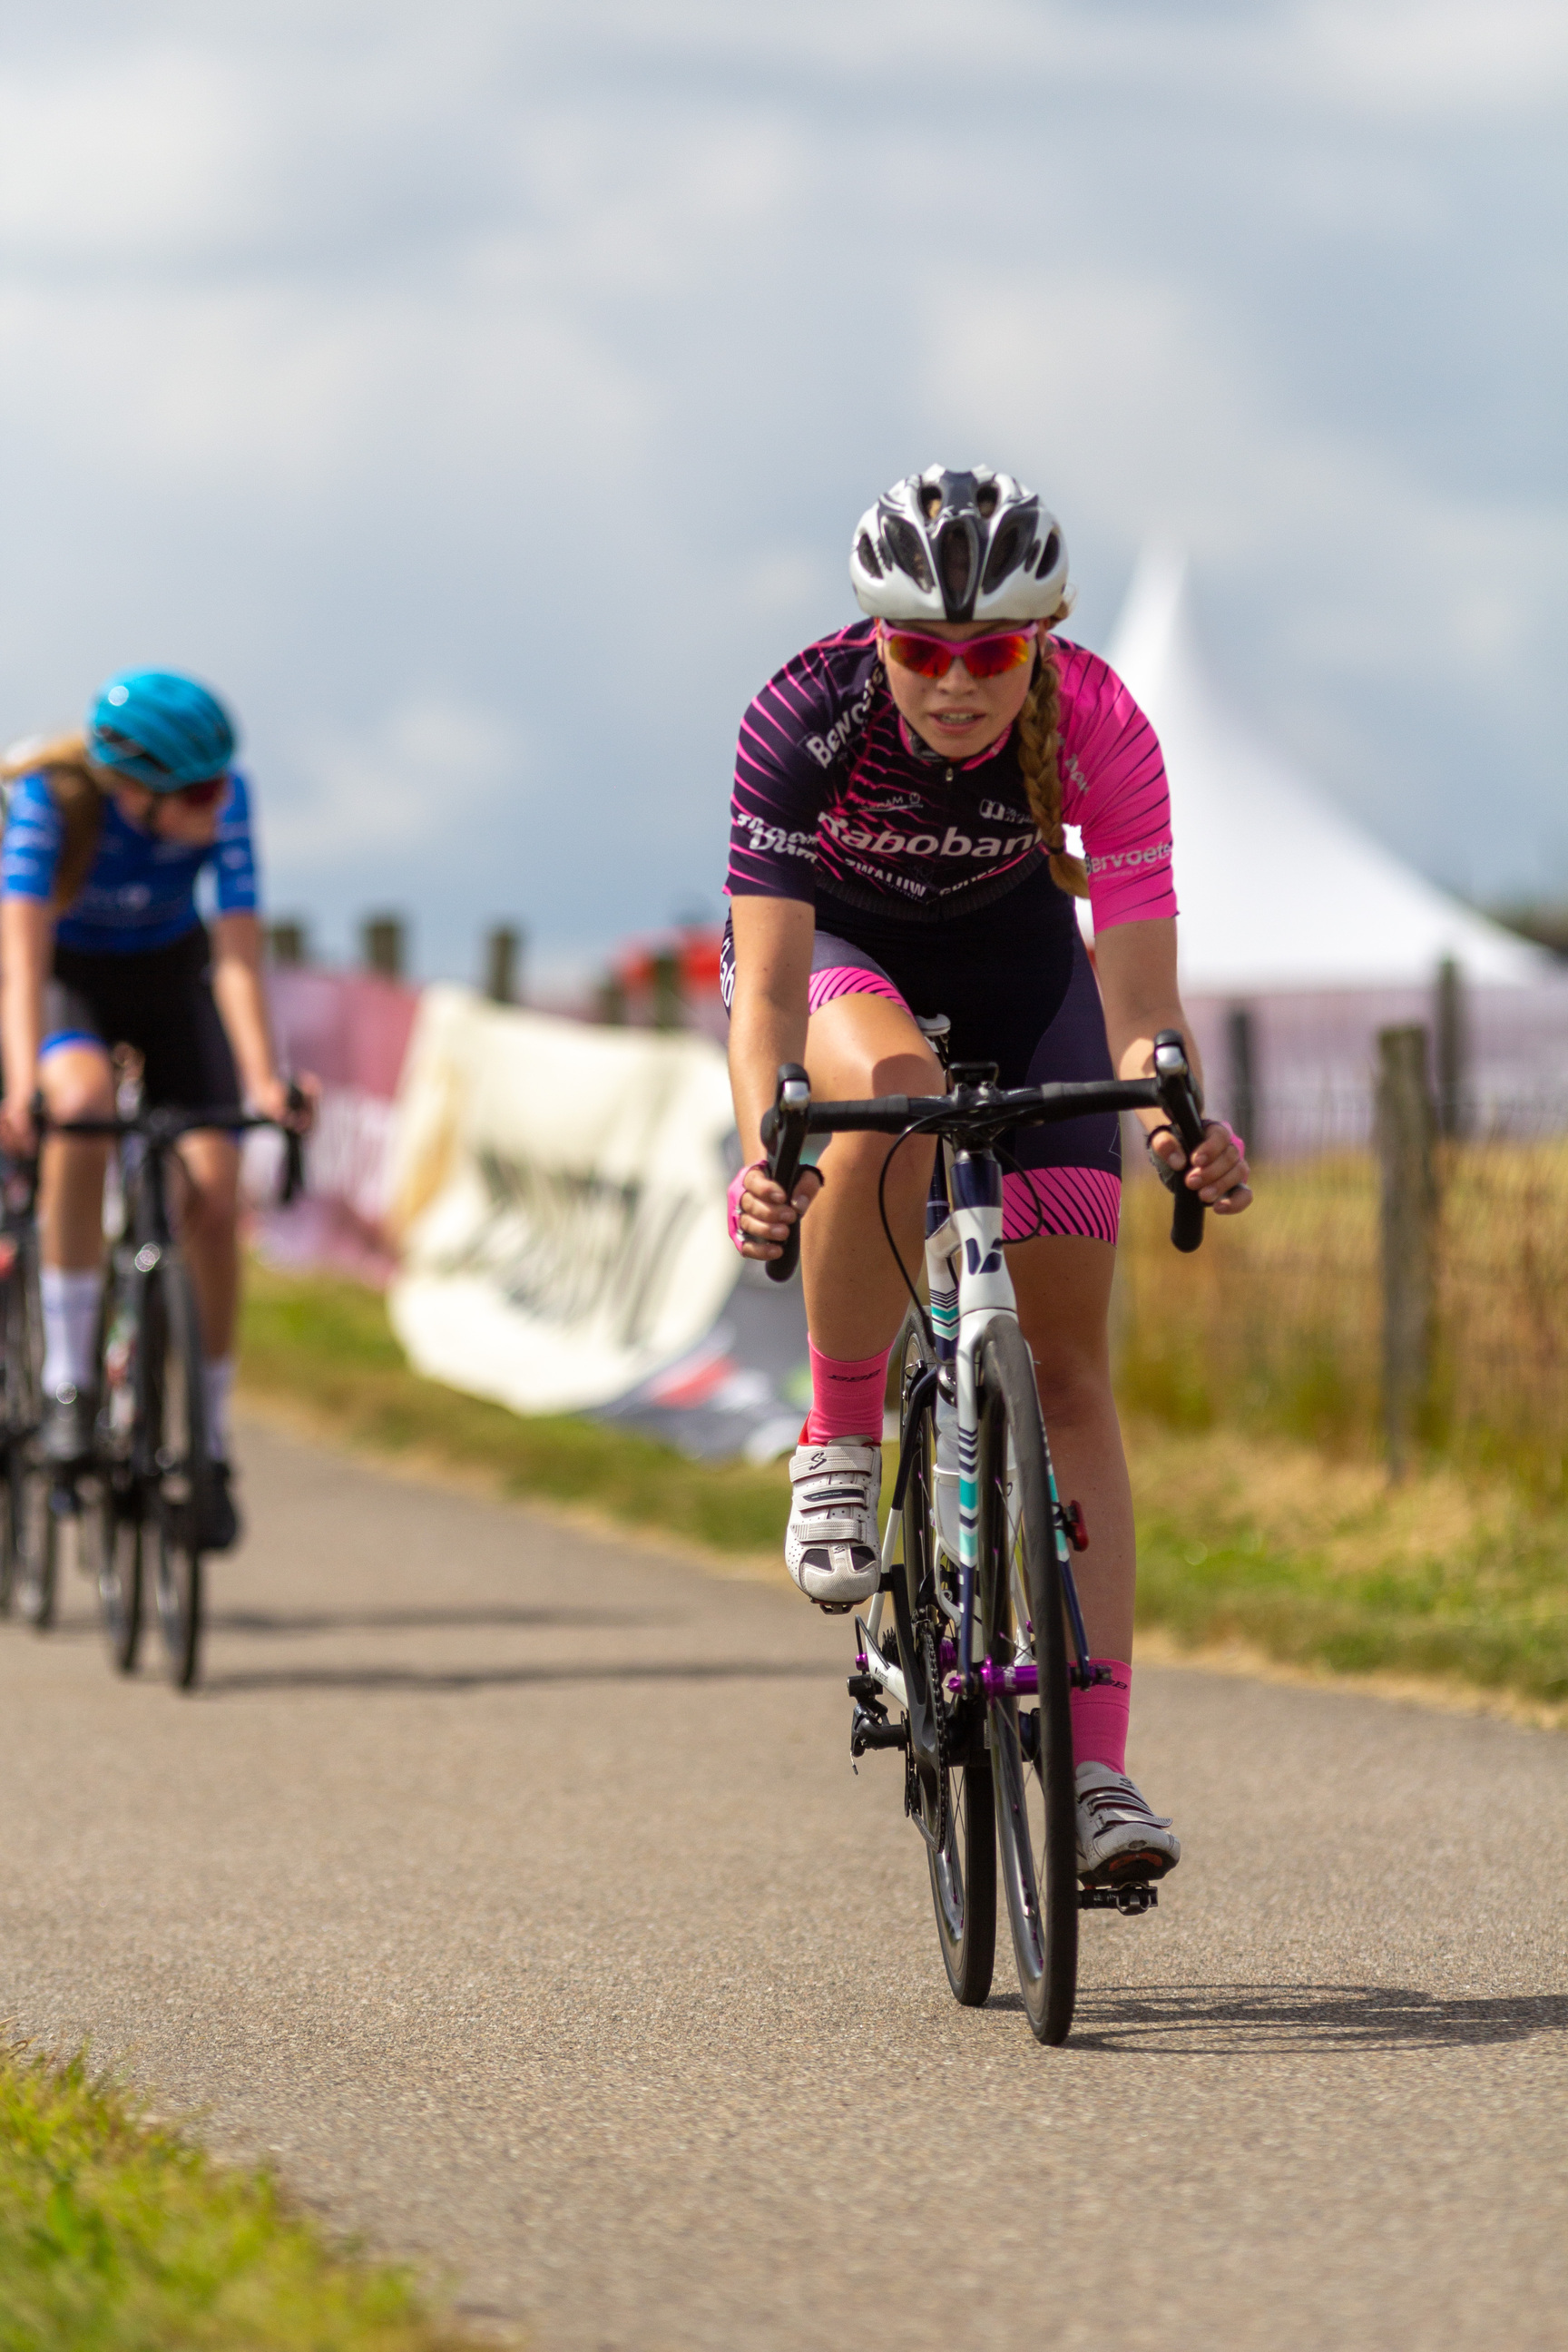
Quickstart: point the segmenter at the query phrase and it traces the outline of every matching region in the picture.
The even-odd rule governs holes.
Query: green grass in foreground
[[[76,2062],[59,2069],[17,2050],[0,2051],[0,2352],[456,2352],[459,2339],[429,2320],[407,2273],[356,2262],[331,2249],[313,2223],[289,2209],[267,2174],[221,2166],[189,2141],[145,2121],[125,2096]]]
[[[1392,1491],[1376,1465],[1342,1461],[1277,1436],[1223,1428],[1177,1430],[1146,1420],[1128,1428],[1141,1547],[1140,1618],[1193,1647],[1241,1638],[1285,1662],[1348,1671],[1447,1675],[1556,1709],[1568,1702],[1568,1513],[1496,1479],[1433,1467]],[[508,1492],[589,1505],[628,1525],[673,1534],[731,1554],[777,1553],[788,1503],[784,1467],[704,1466],[646,1440],[572,1417],[526,1419],[420,1379],[407,1369],[377,1296],[351,1283],[255,1269],[247,1305],[242,1370],[248,1391],[300,1405],[349,1442],[389,1451],[409,1450],[495,1475]]]

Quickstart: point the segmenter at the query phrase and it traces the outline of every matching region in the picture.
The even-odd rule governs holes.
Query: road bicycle
[[[34,1497],[27,1467],[41,1421],[43,1343],[35,1205],[37,1174],[37,1160],[0,1160],[0,1615],[9,1613],[22,1560],[37,1535],[27,1526]]]
[[[30,1515],[41,1536],[24,1560],[24,1612],[41,1629],[52,1622],[66,1531],[74,1531],[79,1562],[97,1584],[101,1621],[114,1666],[129,1674],[138,1661],[147,1559],[169,1675],[177,1688],[189,1689],[196,1680],[203,1613],[203,1536],[214,1480],[205,1423],[200,1325],[193,1283],[170,1216],[169,1169],[182,1137],[195,1130],[248,1131],[279,1122],[227,1109],[136,1108],[110,1118],[38,1122],[55,1134],[113,1139],[119,1175],[96,1352],[98,1404],[90,1456],[82,1463],[47,1467],[34,1459],[29,1474],[47,1502]],[[301,1139],[287,1127],[282,1202],[293,1200],[302,1185]]]
[[[994,1065],[954,1063],[948,1093],[815,1104],[800,1066],[785,1065],[763,1126],[769,1173],[792,1192],[808,1138],[872,1130],[899,1138],[885,1165],[878,1197],[884,1232],[913,1304],[895,1358],[900,1396],[900,1461],[881,1552],[880,1583],[867,1617],[856,1614],[851,1756],[888,1748],[903,1754],[905,1806],[926,1849],[941,1951],[952,1990],[961,2004],[981,2006],[988,1999],[994,1967],[999,1868],[1026,2018],[1042,2042],[1059,2044],[1069,2032],[1075,2004],[1079,1909],[1146,1912],[1158,1899],[1149,1879],[1080,1887],[1078,1874],[1070,1689],[1095,1682],[1070,1559],[1089,1540],[1078,1504],[1058,1499],[1029,1351],[1020,1329],[1003,1244],[1003,1169],[1006,1137],[1025,1126],[1142,1108],[1160,1109],[1189,1154],[1202,1140],[1202,1109],[1180,1032],[1160,1033],[1152,1077],[1000,1088]],[[904,1265],[887,1219],[886,1167],[901,1145],[918,1134],[938,1139],[926,1211],[927,1311]],[[1199,1246],[1205,1210],[1196,1193],[1174,1183],[1173,1244],[1189,1251]],[[798,1257],[799,1226],[768,1274],[787,1279]],[[944,1019],[921,1023],[945,1062]]]

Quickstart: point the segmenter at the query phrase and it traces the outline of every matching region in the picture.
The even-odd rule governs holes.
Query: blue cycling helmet
[[[87,723],[88,752],[95,762],[141,782],[156,793],[172,792],[220,776],[229,766],[237,747],[236,730],[221,701],[197,681],[177,673],[145,669],[123,671],[107,682],[89,708]]]

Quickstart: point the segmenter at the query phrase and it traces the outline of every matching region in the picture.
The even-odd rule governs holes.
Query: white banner
[[[424,992],[405,1067],[392,1139],[391,1221],[402,1242],[402,1271],[388,1295],[393,1324],[414,1365],[428,1376],[526,1412],[583,1410],[622,1396],[710,1333],[734,1286],[741,1264],[725,1234],[726,1144],[734,1124],[723,1054],[701,1036],[598,1028],[497,1006],[463,989],[439,985]]]

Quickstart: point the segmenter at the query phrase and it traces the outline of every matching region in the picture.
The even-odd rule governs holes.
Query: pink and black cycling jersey
[[[894,707],[878,656],[873,622],[861,622],[808,646],[773,677],[750,706],[741,725],[731,809],[728,893],[813,900],[821,895],[894,919],[901,908],[915,922],[965,913],[1014,887],[1044,861],[1019,768],[1016,730],[973,761],[947,761],[911,733]],[[1095,928],[1174,915],[1169,803],[1163,761],[1154,731],[1118,677],[1100,657],[1065,639],[1050,640],[1060,676],[1060,765],[1063,821],[1081,831]]]
[[[865,622],[811,645],[774,677],[747,709],[741,730],[733,798],[728,893],[804,900],[815,908],[811,1011],[854,993],[889,996],[916,1013],[946,1013],[954,1060],[993,1062],[1005,1087],[1110,1076],[1110,1061],[1100,997],[1069,897],[1056,886],[1029,810],[1014,733],[968,761],[948,761],[911,733],[897,711],[877,657],[873,625]],[[1154,731],[1114,673],[1084,647],[1052,638],[1060,680],[1060,770],[1064,822],[1081,830],[1096,929],[1174,915],[1168,793]],[[1037,1231],[1115,1242],[1121,1193],[1119,1122],[1104,1114],[1016,1132],[1005,1165],[1005,1238],[1021,1239]],[[736,982],[732,926],[726,929],[721,983],[728,1005]]]

